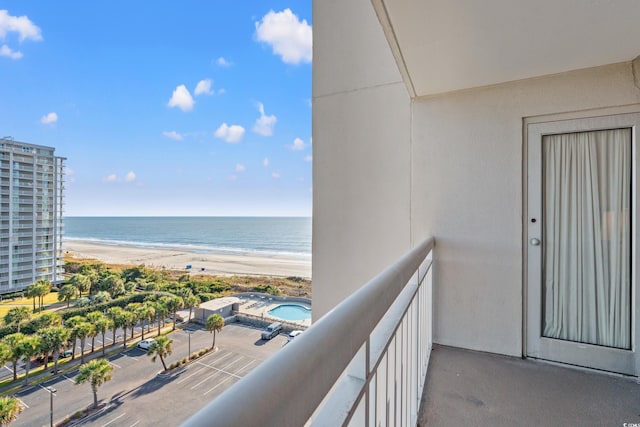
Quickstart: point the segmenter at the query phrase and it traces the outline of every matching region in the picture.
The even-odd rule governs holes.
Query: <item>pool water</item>
[[[279,318],[283,320],[292,321],[297,321],[306,320],[311,318],[311,310],[303,306],[294,304],[282,304],[268,311],[271,316]]]

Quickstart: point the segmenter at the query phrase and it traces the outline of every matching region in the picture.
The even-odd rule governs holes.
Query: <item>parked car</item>
[[[278,322],[274,322],[268,326],[263,330],[261,334],[261,338],[264,340],[269,340],[278,335],[282,329],[282,325]]]
[[[137,348],[145,350],[148,350],[153,343],[155,343],[155,339],[146,339],[141,341],[137,344]]]
[[[297,336],[303,333],[303,331],[301,330],[294,330],[290,332],[287,337],[287,341],[284,345],[288,344],[289,343],[294,340]]]

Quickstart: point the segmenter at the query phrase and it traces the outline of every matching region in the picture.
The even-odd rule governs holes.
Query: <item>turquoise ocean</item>
[[[285,255],[311,258],[311,218],[307,217],[64,217],[64,241],[83,241],[111,245],[125,245],[137,247],[175,249],[198,253],[240,254],[252,253],[270,256]]]

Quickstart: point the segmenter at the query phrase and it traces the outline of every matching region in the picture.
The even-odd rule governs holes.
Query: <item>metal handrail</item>
[[[310,419],[325,397],[366,342],[389,308],[403,291],[433,249],[435,243],[433,238],[429,238],[418,245],[350,296],[311,326],[307,331],[244,377],[186,421],[182,426],[189,427],[212,426],[243,426],[254,425],[257,420],[280,426],[302,426]],[[269,397],[265,398],[265,389]],[[304,387],[299,386],[304,381]]]

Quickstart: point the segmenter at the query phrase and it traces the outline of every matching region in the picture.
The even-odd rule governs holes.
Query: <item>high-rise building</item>
[[[55,284],[62,281],[63,268],[61,243],[62,232],[64,157],[54,156],[55,148],[14,141],[10,138],[0,138],[0,294],[19,291],[40,279],[46,279]]]

